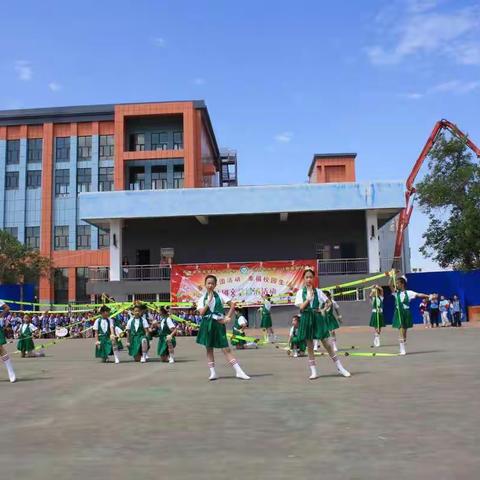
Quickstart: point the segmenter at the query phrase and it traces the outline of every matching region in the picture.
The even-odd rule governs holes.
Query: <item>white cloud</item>
[[[285,132],[278,133],[278,134],[274,136],[274,140],[275,140],[280,143],[288,143],[292,140],[293,136],[293,133],[289,131],[285,131]]]
[[[17,60],[15,63],[15,72],[16,72],[19,79],[23,81],[27,81],[31,80],[32,76],[32,70],[31,65],[29,61],[21,60]]]
[[[205,79],[201,77],[198,77],[194,79],[193,82],[196,85],[203,85],[207,82],[206,81]]]
[[[406,7],[397,12],[396,18],[392,20],[392,15],[383,15],[377,14],[376,21],[382,29],[382,43],[368,46],[365,51],[372,64],[378,65],[387,64],[397,64],[410,56],[425,54],[438,54],[448,56],[458,63],[465,64],[480,64],[480,38],[478,34],[480,26],[480,9],[471,7],[447,12],[437,12],[438,1],[432,0],[409,0]],[[387,44],[383,43],[384,38]]]
[[[166,42],[164,38],[158,37],[154,37],[152,40],[153,45],[160,48],[165,48],[166,46]]]
[[[63,87],[58,83],[53,81],[48,84],[48,88],[53,92],[55,92],[61,89]]]
[[[471,81],[452,80],[444,82],[435,85],[429,88],[424,92],[416,92],[401,94],[401,96],[408,99],[417,100],[422,98],[426,96],[444,93],[445,94],[465,95],[480,89],[480,81]]]

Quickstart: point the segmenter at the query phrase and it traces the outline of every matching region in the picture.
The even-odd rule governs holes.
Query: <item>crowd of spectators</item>
[[[420,310],[425,328],[444,327],[461,327],[465,314],[459,299],[458,295],[454,295],[449,300],[445,296],[435,293],[431,295],[429,300],[425,299],[420,303]]]

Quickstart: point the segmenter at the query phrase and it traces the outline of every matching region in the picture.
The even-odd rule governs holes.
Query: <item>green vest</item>
[[[319,306],[319,302],[318,293],[316,288],[313,289],[314,296],[312,304],[309,303],[305,310],[313,309],[314,310],[318,310]],[[304,303],[307,299],[307,287],[304,287],[302,293],[302,299]]]
[[[171,331],[169,325],[168,327],[167,321],[168,317],[162,317],[160,323],[160,328],[159,335],[164,336],[170,335]],[[163,328],[162,325],[162,321],[163,323]]]
[[[135,321],[136,320],[135,316],[132,320],[131,325],[130,335],[135,336],[145,336],[146,334],[145,329],[143,325],[143,317],[138,318],[139,322],[139,325],[138,330],[135,330]]]
[[[215,299],[215,303],[213,312],[211,311],[209,306],[207,306],[208,299],[208,292],[207,292],[204,297],[204,305],[208,307],[206,312],[204,316],[210,315],[214,314],[223,316],[224,314],[224,308],[223,303],[219,295],[215,292],[213,292],[213,295]]]
[[[383,311],[383,302],[381,298],[377,296],[378,297],[373,297],[372,302],[372,312],[377,313],[382,313]]]
[[[27,325],[27,327],[23,333],[22,328],[24,324],[22,324],[20,328],[19,335],[19,337],[18,338],[22,340],[32,338],[32,336],[33,332],[31,331],[30,324]]]
[[[98,327],[98,335],[100,339],[100,336],[109,338],[110,336],[110,323],[111,319],[110,318],[104,319],[103,317],[99,318]],[[102,320],[106,320],[107,322],[107,329],[104,331],[102,328]]]

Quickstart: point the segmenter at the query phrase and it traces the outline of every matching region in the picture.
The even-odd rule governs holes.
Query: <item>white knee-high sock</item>
[[[248,375],[244,372],[238,363],[236,359],[233,359],[229,361],[229,363],[234,369],[237,377],[244,379],[249,379]]]
[[[3,355],[1,358],[5,365],[8,372],[9,378],[11,382],[14,382],[16,379],[15,373],[13,367],[11,360],[8,354]]]

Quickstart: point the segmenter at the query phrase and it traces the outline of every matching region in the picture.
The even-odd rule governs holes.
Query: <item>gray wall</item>
[[[262,215],[209,217],[209,225],[202,225],[194,218],[152,219],[130,220],[126,222],[123,237],[123,255],[127,257],[132,266],[136,261],[136,251],[142,249],[150,250],[151,264],[160,263],[160,247],[171,247],[175,249],[174,263],[188,263],[307,259],[316,258],[315,245],[319,243],[337,244],[348,243],[353,245],[353,257],[367,257],[367,250],[365,228],[365,219],[363,210],[351,212],[289,214],[287,222],[281,222],[278,215]]]

